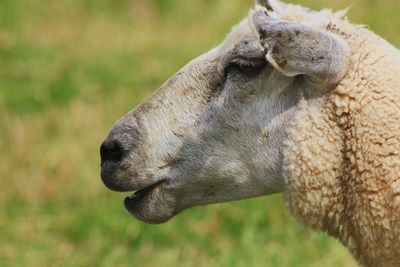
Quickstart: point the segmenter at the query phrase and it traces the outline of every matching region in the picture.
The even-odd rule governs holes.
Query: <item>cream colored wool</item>
[[[352,25],[343,19],[328,24],[327,30],[336,33],[346,40],[351,52],[348,72],[345,77],[335,89],[322,100],[303,101],[289,132],[284,154],[285,193],[287,205],[295,216],[305,224],[317,230],[326,231],[340,240],[364,266],[379,267],[400,266],[400,55],[398,50],[364,27]]]

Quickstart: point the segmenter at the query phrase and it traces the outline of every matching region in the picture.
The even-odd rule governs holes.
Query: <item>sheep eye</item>
[[[264,68],[267,64],[267,62],[265,58],[237,58],[237,59],[232,60],[228,67],[233,67],[237,69],[241,72],[247,75],[255,75],[260,73]]]

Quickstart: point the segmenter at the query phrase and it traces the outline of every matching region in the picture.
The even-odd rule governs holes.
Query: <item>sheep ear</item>
[[[269,11],[273,11],[273,9],[271,5],[269,0],[257,0],[256,3],[256,4],[264,7]]]
[[[301,23],[284,21],[279,19],[273,18],[265,8],[260,7],[251,13],[251,20],[253,25],[259,36],[261,45],[267,50],[266,58],[277,70],[287,76],[292,76],[303,75],[309,78],[314,82],[326,84],[331,84],[336,83],[342,79],[347,71],[347,66],[349,51],[347,44],[338,36],[313,28]]]
[[[269,11],[274,11],[276,12],[282,10],[282,9],[285,5],[284,3],[278,0],[256,0],[256,4],[261,6],[265,8]]]

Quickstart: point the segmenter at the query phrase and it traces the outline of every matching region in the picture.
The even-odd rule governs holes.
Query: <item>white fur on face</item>
[[[196,205],[221,202],[269,194],[282,191],[284,186],[282,175],[282,148],[288,125],[301,98],[318,96],[321,92],[296,81],[295,77],[287,77],[266,61],[267,51],[260,42],[260,37],[255,29],[250,13],[250,19],[246,19],[236,26],[221,45],[188,64],[159,89],[154,95],[118,122],[109,135],[113,138],[136,141],[135,149],[130,150],[129,155],[119,163],[119,167],[114,170],[115,181],[119,182],[125,190],[135,191],[150,187],[134,208],[128,209],[131,214],[144,221],[156,223],[165,221],[183,209]],[[138,132],[136,138],[128,138],[131,125],[135,125]],[[304,10],[294,9],[305,18]],[[279,17],[279,13],[271,13],[272,17]]]

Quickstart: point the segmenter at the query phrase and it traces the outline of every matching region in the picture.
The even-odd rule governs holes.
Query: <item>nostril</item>
[[[120,161],[123,155],[123,152],[120,144],[116,141],[107,141],[107,140],[101,145],[100,150],[101,161]]]

